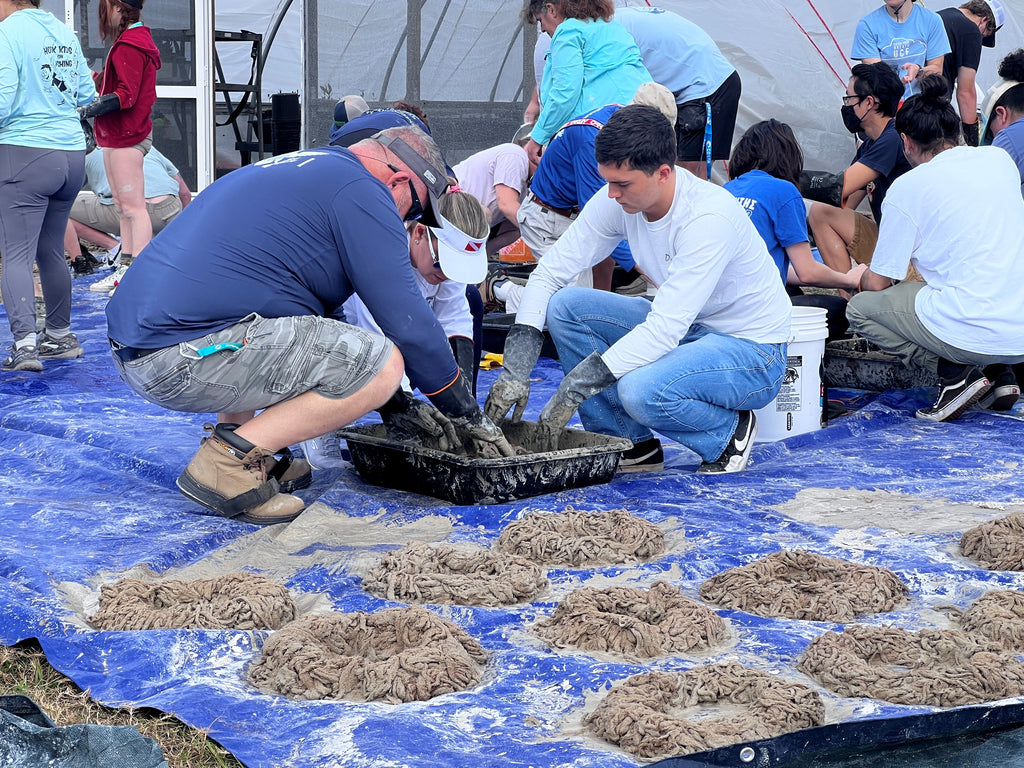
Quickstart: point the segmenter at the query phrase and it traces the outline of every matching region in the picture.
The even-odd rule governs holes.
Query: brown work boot
[[[198,451],[177,481],[178,488],[184,495],[219,515],[251,524],[264,525],[292,521],[306,506],[300,498],[279,492],[279,479],[267,475],[272,452],[254,445],[234,434],[233,425],[207,425],[203,428],[213,434],[204,438]]]
[[[312,482],[312,467],[306,460],[294,458],[290,450],[286,448],[275,457],[269,457],[267,467],[268,476],[276,478],[280,485],[280,492],[286,494],[309,487]]]

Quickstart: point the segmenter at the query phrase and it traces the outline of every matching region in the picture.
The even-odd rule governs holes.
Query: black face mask
[[[854,110],[854,105],[845,105],[841,107],[841,114],[845,126],[850,133],[856,134],[862,129],[862,119],[857,116]]]

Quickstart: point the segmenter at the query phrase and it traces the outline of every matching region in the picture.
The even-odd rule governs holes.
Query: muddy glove
[[[450,336],[449,342],[464,382],[470,386],[470,391],[475,394],[476,388],[476,373],[480,362],[475,359],[473,340],[463,336]]]
[[[484,412],[491,421],[498,422],[504,417],[512,405],[516,405],[512,418],[513,423],[520,421],[528,401],[530,390],[529,377],[539,358],[544,339],[542,331],[528,325],[516,323],[511,326],[504,347],[503,365],[504,369],[492,386],[485,404]]]
[[[803,197],[811,200],[829,204],[838,207],[842,206],[844,179],[844,173],[834,174],[822,171],[806,171],[801,172],[799,188]]]
[[[397,442],[409,443],[429,447],[448,452],[452,451],[459,443],[459,439],[450,420],[430,403],[416,398],[400,388],[391,399],[378,409],[385,427],[388,439]]]
[[[975,147],[979,146],[980,134],[979,121],[971,124],[962,123],[962,131],[964,139],[964,143],[968,146]]]
[[[459,378],[449,386],[440,392],[429,396],[431,400],[450,420],[458,439],[456,445],[472,455],[483,453],[505,456],[513,456],[514,452],[502,433],[480,409],[478,404],[471,394],[460,373]]]
[[[115,93],[113,94],[107,94],[99,97],[87,105],[78,107],[79,116],[84,119],[96,117],[121,110],[120,97]]]
[[[84,118],[80,118],[81,125],[86,145],[86,154],[89,154],[97,148],[93,127],[90,122]]]
[[[565,427],[583,401],[597,394],[616,382],[616,378],[604,362],[599,352],[594,352],[585,358],[564,377],[555,394],[542,410],[538,423],[548,430],[555,434]]]

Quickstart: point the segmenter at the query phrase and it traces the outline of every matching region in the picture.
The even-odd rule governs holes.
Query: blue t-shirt
[[[902,65],[910,63],[923,67],[928,60],[951,53],[942,19],[934,12],[908,1],[909,13],[905,21],[898,23],[889,15],[885,5],[861,18],[858,23],[853,43],[851,58],[859,60],[877,58],[889,65],[901,79],[907,74]],[[905,86],[904,99],[919,91],[916,80]]]
[[[904,154],[902,141],[895,127],[895,120],[891,119],[877,139],[867,139],[857,150],[854,160],[881,174],[874,180],[874,190],[871,197],[870,205],[875,221],[880,224],[882,203],[889,188],[893,181],[911,168]]]
[[[644,64],[654,80],[673,92],[677,104],[710,96],[724,83],[735,70],[709,35],[698,26],[680,15],[655,7],[628,7],[616,9],[614,19],[626,28],[636,42]]]
[[[147,199],[167,195],[179,195],[180,190],[177,178],[179,170],[153,146],[145,156],[143,162],[144,184],[144,194]],[[105,170],[102,146],[98,148],[86,156],[85,164],[86,176],[86,186],[93,191],[103,205],[114,205],[113,196]]]
[[[46,149],[84,150],[86,145],[76,107],[90,103],[97,95],[92,75],[74,33],[47,11],[26,7],[10,14],[0,25],[0,144]]]
[[[726,183],[723,187],[736,197],[750,217],[752,222],[765,243],[780,272],[784,284],[788,280],[789,260],[785,248],[808,241],[805,206],[799,190],[792,182],[774,177],[761,170],[752,170]]]
[[[1024,194],[1024,117],[1003,129],[992,141],[992,145],[1003,149],[1009,153],[1020,171],[1022,182],[1022,194]]]
[[[139,255],[106,307],[109,337],[134,348],[153,349],[190,341],[234,324],[253,312],[268,318],[313,315],[343,319],[343,302],[357,292],[384,333],[401,350],[410,382],[424,393],[434,393],[449,385],[459,374],[445,332],[423,298],[411,270],[407,234],[388,188],[372,176],[349,150],[332,146],[278,156],[233,171],[204,190]]]
[[[599,173],[595,153],[595,141],[597,134],[606,121],[621,107],[617,103],[590,111],[569,123],[582,122],[575,125],[566,125],[554,136],[542,155],[529,187],[537,198],[555,207],[567,209],[581,209],[606,183]],[[618,264],[628,271],[635,265],[627,244],[623,240],[611,255]]]

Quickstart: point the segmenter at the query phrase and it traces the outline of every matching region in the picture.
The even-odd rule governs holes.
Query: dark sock
[[[939,358],[937,366],[937,373],[940,378],[945,379],[953,379],[958,378],[967,373],[972,366],[953,362],[943,358]]]

